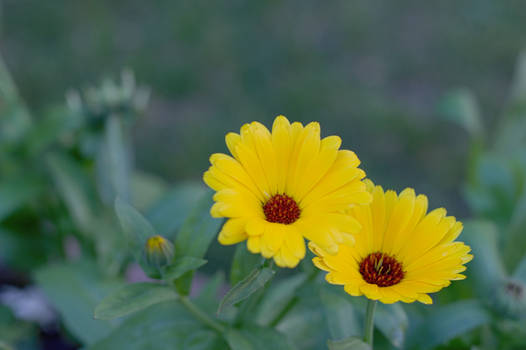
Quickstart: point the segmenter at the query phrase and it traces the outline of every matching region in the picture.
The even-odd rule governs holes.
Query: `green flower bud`
[[[149,265],[154,268],[159,269],[168,264],[172,261],[174,254],[174,246],[170,241],[159,235],[156,235],[149,238],[146,242],[144,252],[145,250],[145,259],[148,264]]]
[[[508,317],[516,319],[521,317],[522,315],[526,315],[526,286],[520,281],[512,279],[508,279],[499,286],[496,292],[496,307],[500,312]]]

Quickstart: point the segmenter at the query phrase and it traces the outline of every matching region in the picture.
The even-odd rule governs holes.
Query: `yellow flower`
[[[455,241],[464,227],[453,216],[446,216],[445,208],[439,208],[427,213],[428,201],[425,195],[416,196],[413,189],[407,188],[398,195],[393,191],[383,191],[382,187],[373,185],[372,181],[366,180],[367,188],[374,198],[370,204],[353,207],[348,213],[362,224],[361,232],[355,235],[355,245],[341,244],[336,255],[329,254],[323,247],[311,242],[308,247],[318,256],[312,260],[318,268],[329,272],[325,279],[332,284],[344,285],[345,292],[353,296],[364,295],[368,298],[386,303],[418,301],[427,304],[433,303],[428,295],[450,285],[450,280],[460,280],[466,277],[460,273],[467,269],[463,265],[474,257],[469,254],[470,247],[461,242]]]
[[[277,265],[284,267],[294,267],[305,255],[304,237],[315,242],[329,252],[336,253],[339,244],[353,241],[352,234],[360,229],[358,222],[343,212],[352,205],[370,202],[371,197],[361,180],[365,177],[364,171],[358,168],[360,162],[354,152],[340,149],[341,139],[335,135],[320,139],[319,123],[313,122],[305,126],[297,122],[291,124],[284,116],[278,116],[275,120],[271,132],[258,121],[243,125],[239,134],[229,132],[226,136],[226,144],[233,157],[225,154],[213,154],[210,159],[212,165],[204,175],[204,181],[217,192],[214,196],[215,203],[211,209],[211,216],[228,218],[218,237],[219,242],[224,245],[235,244],[247,239],[247,247],[253,253],[260,253],[267,258],[273,257]]]

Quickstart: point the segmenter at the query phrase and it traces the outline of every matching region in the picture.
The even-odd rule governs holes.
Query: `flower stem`
[[[371,346],[371,350],[373,347],[374,323],[374,315],[377,301],[368,299],[368,302],[366,312],[365,320],[364,337],[364,341]]]
[[[206,325],[220,333],[224,333],[226,331],[225,327],[211,318],[204,312],[200,309],[186,296],[180,296],[179,300],[184,307],[197,319]]]

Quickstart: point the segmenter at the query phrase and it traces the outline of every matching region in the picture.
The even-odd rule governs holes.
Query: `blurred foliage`
[[[449,201],[454,212],[471,213],[461,237],[473,248],[475,258],[468,266],[468,278],[434,296],[435,307],[410,304],[378,305],[375,349],[524,349],[526,338],[526,52],[520,56],[510,96],[501,113],[497,114],[505,89],[501,77],[523,39],[523,2],[468,1],[454,6],[444,2],[406,7],[407,2],[388,4],[379,12],[374,5],[342,2],[327,5],[314,1],[257,3],[161,2],[157,11],[141,1],[51,3],[4,0],[2,49],[21,88],[20,92],[4,62],[0,61],[0,264],[40,286],[60,317],[62,337],[86,349],[156,349],[177,347],[187,349],[368,349],[357,337],[362,334],[365,299],[348,297],[341,289],[326,284],[307,258],[295,271],[278,271],[241,245],[234,250],[222,247],[219,255],[233,256],[230,266],[215,266],[217,246],[213,243],[222,221],[209,217],[211,195],[200,182],[188,181],[203,170],[207,155],[219,149],[224,132],[251,120],[269,121],[278,111],[296,120],[319,120],[344,137],[361,156],[370,176],[389,186],[414,185],[419,192],[429,192],[437,203]],[[9,309],[0,306],[0,348],[35,349],[42,345],[37,324],[18,319]],[[163,267],[149,265],[144,250],[147,238],[160,234],[174,243],[174,258]],[[125,70],[119,79],[105,79],[98,85],[72,91],[70,87],[124,65],[133,67],[141,79],[155,84],[153,105],[147,109],[149,90],[136,84],[133,73]],[[451,90],[432,113],[433,96],[468,79],[477,88]],[[126,273],[137,264],[143,269],[142,283],[129,283]],[[466,133],[436,119],[438,115],[464,128]],[[466,209],[454,192],[461,182]],[[68,89],[64,103],[48,106]],[[488,56],[487,42],[499,42]],[[179,180],[172,184],[152,173]],[[215,275],[196,274],[200,266]],[[147,111],[151,119],[148,124],[140,118]],[[435,190],[428,189],[428,182],[438,184]],[[465,160],[465,171],[457,168]]]

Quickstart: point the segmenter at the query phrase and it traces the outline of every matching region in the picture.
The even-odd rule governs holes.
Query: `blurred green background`
[[[464,132],[441,121],[436,112],[437,101],[450,87],[467,86],[480,98],[485,120],[492,126],[506,98],[515,62],[520,49],[524,46],[526,2],[522,1],[493,1],[485,0],[428,2],[414,1],[381,2],[345,1],[324,2],[312,0],[290,1],[161,1],[153,3],[141,1],[49,1],[3,0],[1,46],[3,54],[24,98],[34,110],[41,110],[62,99],[67,89],[98,81],[99,77],[118,73],[123,66],[136,71],[137,79],[153,88],[152,101],[146,116],[135,127],[136,159],[138,168],[154,172],[171,180],[198,178],[207,166],[208,154],[225,150],[223,137],[226,132],[238,130],[242,123],[258,120],[269,124],[276,115],[283,114],[292,120],[321,122],[324,135],[338,134],[343,137],[344,146],[357,152],[371,178],[395,189],[413,185],[418,192],[430,193],[432,206],[446,205],[455,215],[467,214],[458,192],[463,173],[466,150],[466,136]]]
[[[22,349],[73,349],[83,345],[101,348],[136,331],[129,323],[95,323],[91,312],[111,288],[130,280],[130,265],[142,274],[126,249],[127,243],[113,209],[113,199],[118,193],[142,212],[158,231],[172,240],[191,214],[203,191],[199,185],[211,152],[225,152],[224,135],[255,119],[269,126],[276,115],[283,114],[293,121],[320,121],[323,135],[341,135],[344,147],[356,151],[370,179],[398,191],[408,186],[429,196],[431,208],[445,206],[450,214],[466,221],[464,240],[474,248],[475,260],[468,265],[468,278],[434,296],[437,309],[411,304],[389,309],[391,330],[380,329],[379,349],[403,348],[414,349],[450,344],[443,349],[523,349],[526,337],[526,139],[526,54],[519,55],[526,46],[526,2],[520,0],[498,1],[481,0],[422,2],[402,0],[396,2],[358,1],[157,1],[52,1],[0,0],[0,53],[19,94],[0,63],[0,288],[40,286],[59,315],[58,329],[47,329],[0,306],[0,346],[23,343]],[[350,300],[332,295],[335,304],[322,305],[317,294],[320,279],[293,291],[300,296],[298,305],[279,327],[302,349],[323,347],[333,324],[325,319],[322,310],[348,312]],[[220,247],[214,239],[198,284],[218,270],[228,271],[234,247]],[[152,89],[145,113],[134,103],[141,98],[126,76],[121,87],[100,83],[104,77],[119,81],[122,67],[134,71],[137,82]],[[280,272],[278,284],[308,272],[307,260],[300,270]],[[140,324],[173,321],[168,313],[159,320],[153,311]],[[124,91],[124,100],[114,105],[103,99]],[[216,233],[218,222],[211,221],[207,238]],[[206,205],[199,214],[202,221],[210,222]],[[96,86],[100,95],[90,101],[90,87]],[[305,328],[295,327],[304,319],[314,320]],[[216,306],[212,296],[208,304],[212,316]],[[304,335],[316,333],[310,344]],[[94,103],[100,96],[102,108]],[[83,331],[93,326],[92,335]]]

